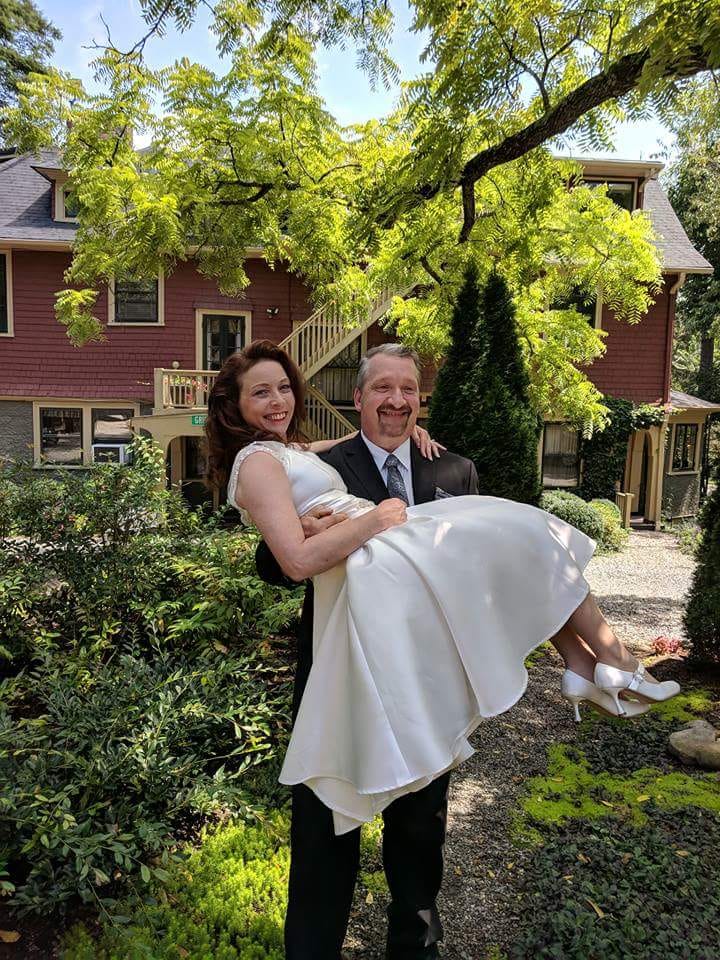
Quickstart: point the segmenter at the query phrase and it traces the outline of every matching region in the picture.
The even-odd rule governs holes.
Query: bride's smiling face
[[[243,375],[240,386],[239,406],[242,417],[249,426],[284,437],[289,425],[295,409],[295,398],[290,381],[282,365],[274,360],[260,360]]]

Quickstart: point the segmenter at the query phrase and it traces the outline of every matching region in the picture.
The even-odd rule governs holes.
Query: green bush
[[[622,526],[620,511],[613,502],[603,499],[598,499],[588,502],[569,492],[560,490],[543,492],[540,504],[541,508],[568,522],[596,541],[600,552],[614,552],[619,550],[627,543],[628,533]]]
[[[272,589],[258,579],[253,565],[257,535],[221,528],[221,518],[204,519],[162,486],[162,463],[150,446],[139,443],[133,468],[103,465],[81,474],[25,475],[11,467],[0,474],[1,501],[14,506],[0,548],[0,875],[7,869],[16,891],[10,902],[23,911],[63,906],[75,897],[107,905],[156,866],[163,870],[176,828],[192,827],[208,814],[241,814],[252,804],[279,793],[273,782],[289,726],[290,668],[286,642],[273,636],[297,615],[300,595]]]
[[[600,541],[603,533],[603,519],[595,509],[579,497],[566,491],[547,491],[542,494],[540,505],[542,509],[556,516],[575,527],[596,541]]]
[[[703,535],[697,549],[697,560],[684,617],[684,627],[691,645],[690,658],[697,663],[720,663],[720,482],[718,482],[704,505],[699,518],[699,525]],[[715,473],[715,480],[720,479],[720,468]]]
[[[155,895],[142,905],[135,902],[126,905],[124,914],[116,915],[112,923],[106,923],[99,937],[95,940],[84,927],[78,926],[67,936],[61,960],[179,960],[280,960],[284,957],[283,930],[289,862],[287,819],[277,815],[257,825],[236,824],[224,826],[208,834],[199,849],[180,863],[170,864],[162,889],[155,884]]]
[[[629,533],[621,524],[621,512],[614,502],[604,499],[595,499],[590,501],[590,505],[600,516],[603,523],[603,530],[600,540],[601,549],[611,552],[619,551],[628,541]]]

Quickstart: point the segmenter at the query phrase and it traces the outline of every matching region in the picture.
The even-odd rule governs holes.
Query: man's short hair
[[[384,355],[396,357],[402,359],[411,359],[415,366],[419,384],[421,379],[420,363],[418,355],[412,348],[400,343],[386,343],[374,347],[367,351],[360,361],[357,374],[356,383],[356,388],[362,392],[369,370],[369,363],[372,358],[377,355]]]

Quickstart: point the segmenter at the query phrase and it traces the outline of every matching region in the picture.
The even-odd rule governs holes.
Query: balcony
[[[156,368],[154,372],[154,399],[153,416],[193,410],[206,411],[209,394],[218,371],[208,370],[189,370]]]

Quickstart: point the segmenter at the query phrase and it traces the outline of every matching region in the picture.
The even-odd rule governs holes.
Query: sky
[[[141,18],[139,4],[130,0],[35,0],[41,10],[62,31],[63,39],[55,46],[54,66],[84,81],[89,90],[93,87],[91,62],[97,52],[92,49],[93,43],[103,44],[107,39],[103,19],[109,28],[113,42],[119,49],[130,49],[147,30]],[[321,50],[319,58],[320,91],[331,113],[343,124],[360,122],[389,113],[398,94],[398,88],[373,90],[364,74],[355,66],[353,50]],[[192,29],[182,34],[171,28],[163,39],[153,38],[146,47],[146,56],[153,68],[166,65],[183,56],[217,70],[222,70],[222,62],[216,52],[210,26],[211,17],[207,8],[203,9]],[[593,151],[593,156],[608,156],[623,159],[661,159],[673,146],[673,135],[656,120],[647,120],[617,127],[614,152]],[[410,15],[402,0],[391,0],[396,16],[395,34],[391,51],[405,79],[420,72],[419,56],[422,49],[422,38],[410,32]],[[576,156],[588,155],[580,150],[566,147],[557,152]]]

